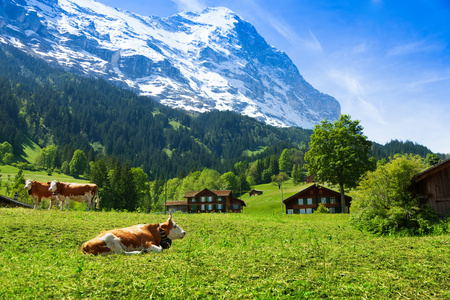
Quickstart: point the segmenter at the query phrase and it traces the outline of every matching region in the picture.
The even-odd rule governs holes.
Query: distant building
[[[440,216],[446,216],[450,214],[450,159],[447,159],[417,174],[412,178],[412,182],[410,187],[413,197],[417,197],[428,204],[435,209]]]
[[[249,195],[250,197],[255,196],[261,195],[264,193],[262,192],[264,191],[260,190],[253,189],[253,190],[249,192]]]
[[[188,192],[184,195],[185,201],[170,201],[166,202],[166,211],[173,211],[171,212],[179,211],[191,213],[204,212],[235,212],[237,213],[242,212],[242,208],[246,206],[245,202],[233,196],[231,191],[229,190],[211,191],[207,189],[200,191],[192,191]]]
[[[175,212],[179,211],[183,212],[187,212],[187,201],[183,200],[185,201],[167,201],[165,205],[166,207],[166,212]]]
[[[320,202],[329,209],[330,213],[341,213],[341,202],[340,193],[330,189],[324,187],[318,184],[309,184],[303,189],[294,195],[282,201],[285,205],[287,214],[310,214],[314,212],[318,207]],[[346,211],[343,213],[348,213],[350,205],[352,198],[348,196],[345,196],[345,203]]]
[[[308,175],[305,179],[305,182],[308,183],[313,183],[317,182],[315,180],[315,176],[314,174],[310,174],[312,175]]]
[[[1,195],[0,196],[0,207],[18,207],[33,208],[33,206],[29,204],[18,201],[18,196],[15,195],[14,199]]]

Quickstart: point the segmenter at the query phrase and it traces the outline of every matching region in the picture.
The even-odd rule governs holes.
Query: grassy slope
[[[29,139],[26,142],[25,149],[24,147],[25,156],[22,158],[24,159],[29,163],[33,164],[35,162],[35,158],[40,154],[41,148],[39,145]]]
[[[104,230],[136,224],[163,222],[167,216],[157,214],[89,212],[73,211],[67,212],[0,208],[0,299],[184,299],[328,299],[450,299],[450,255],[449,235],[416,238],[400,237],[381,238],[356,231],[348,223],[348,215],[293,215],[250,213],[234,214],[175,214],[174,218],[187,232],[186,238],[173,242],[172,248],[161,253],[132,256],[115,255],[104,257],[84,256],[80,250],[81,244]]]
[[[52,173],[52,175],[48,175],[47,171],[34,171],[24,170],[23,172],[25,180],[30,179],[45,182],[56,180],[67,182],[87,183],[88,180],[81,178],[75,178],[71,176],[60,173]],[[30,163],[34,163],[36,156],[40,153],[41,149],[38,145],[33,142],[28,140],[24,150],[25,154],[23,159]],[[19,171],[19,169],[13,166],[9,165],[0,165],[0,178],[2,182],[6,182],[7,181],[12,182]],[[5,194],[6,190],[3,183],[0,188],[0,194]]]
[[[248,193],[244,194],[241,198],[246,204],[244,211],[250,213],[261,213],[276,214],[281,213],[281,201],[282,203],[281,190],[278,186],[273,183],[263,184],[254,186],[253,188],[258,190],[262,190],[263,194],[258,196],[250,197]],[[290,196],[291,196],[299,191],[304,188],[305,184],[294,185],[291,179],[283,184],[283,199],[285,199]]]

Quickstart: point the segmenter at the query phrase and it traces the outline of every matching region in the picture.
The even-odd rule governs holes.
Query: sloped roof
[[[450,158],[445,160],[444,160],[429,168],[413,176],[412,181],[413,182],[418,182],[435,173],[446,167],[450,166]]]
[[[234,197],[233,198],[231,202],[232,203],[236,203],[236,202],[241,204],[241,205],[246,207],[246,205],[244,201]]]
[[[231,194],[231,190],[216,190],[212,192],[214,193],[218,196],[230,196]]]
[[[11,203],[17,206],[21,206],[27,208],[33,208],[33,206],[29,204],[16,200],[13,199],[2,195],[0,195],[0,201],[6,203]]]
[[[326,191],[338,194],[340,194],[340,192],[327,188],[316,183],[311,183],[309,184],[308,184],[302,189],[293,195],[283,200],[283,203],[285,203],[291,200],[297,196],[297,195],[310,189],[316,186],[321,189]],[[345,195],[345,198],[352,200],[352,197]]]
[[[205,189],[201,191],[192,191],[186,192],[184,196],[182,197],[186,198],[195,197],[202,192],[208,191],[209,192],[213,193],[218,196],[230,196],[232,192],[231,190],[217,190],[211,191],[207,189]]]
[[[164,204],[167,206],[172,206],[183,205],[187,205],[187,201],[186,200],[184,201],[180,200],[182,201],[168,201]]]

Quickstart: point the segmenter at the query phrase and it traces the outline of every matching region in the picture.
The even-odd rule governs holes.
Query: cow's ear
[[[170,222],[172,219],[172,213],[169,214],[168,222]]]
[[[47,182],[48,186],[50,183],[51,182]]]

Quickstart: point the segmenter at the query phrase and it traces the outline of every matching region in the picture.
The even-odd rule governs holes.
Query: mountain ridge
[[[340,103],[332,97],[319,92],[306,82],[294,64],[285,53],[268,44],[252,25],[227,8],[209,8],[200,13],[184,12],[165,18],[145,16],[109,7],[91,0],[66,0],[62,1],[36,0],[13,0],[0,4],[0,30],[2,43],[10,43],[75,73],[109,80],[121,87],[127,87],[143,95],[147,95],[170,107],[196,112],[219,110],[231,110],[257,119],[271,125],[310,128],[324,119],[335,120],[340,116]]]

